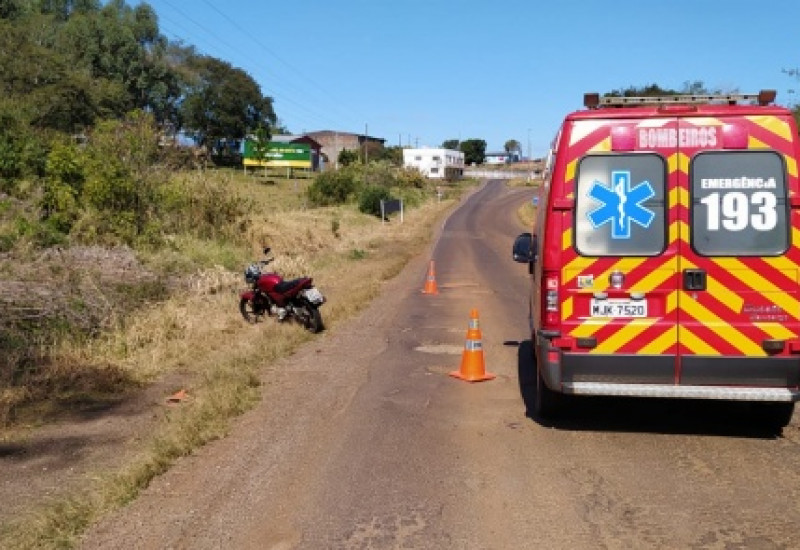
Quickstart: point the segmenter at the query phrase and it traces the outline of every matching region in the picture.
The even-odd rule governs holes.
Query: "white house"
[[[427,177],[431,178],[448,179],[457,179],[462,177],[465,164],[465,158],[464,153],[460,151],[441,148],[409,148],[403,150],[403,159],[405,168],[415,168]]]

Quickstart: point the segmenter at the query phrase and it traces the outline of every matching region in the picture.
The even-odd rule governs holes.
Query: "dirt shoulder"
[[[171,407],[180,406],[169,401],[172,389],[181,385],[180,376],[171,375],[114,403],[71,414],[54,423],[34,429],[18,429],[5,433],[0,443],[0,467],[3,473],[0,483],[0,525],[34,513],[44,505],[64,499],[92,483],[100,473],[111,471],[128,463],[140,451],[143,444]]]

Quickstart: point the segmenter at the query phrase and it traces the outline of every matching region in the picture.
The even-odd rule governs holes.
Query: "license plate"
[[[647,316],[647,304],[645,300],[612,299],[600,300],[592,299],[591,304],[591,317],[635,318]]]
[[[312,303],[317,304],[324,302],[324,298],[320,291],[315,288],[310,288],[305,291],[305,295],[308,300]]]

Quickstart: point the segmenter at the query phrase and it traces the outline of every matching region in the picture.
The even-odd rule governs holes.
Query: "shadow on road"
[[[536,369],[531,340],[518,342],[518,377],[520,394],[526,409],[526,416],[543,426],[564,430],[585,431],[646,432],[653,433],[744,437],[774,439],[781,436],[775,430],[760,424],[749,403],[706,400],[564,396],[563,409],[555,419],[538,418],[534,415],[536,395]],[[508,345],[515,344],[509,340]]]

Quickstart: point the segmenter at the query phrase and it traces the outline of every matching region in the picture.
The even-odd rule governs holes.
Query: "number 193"
[[[707,231],[718,231],[721,227],[729,231],[742,231],[749,226],[758,231],[769,231],[775,228],[777,224],[777,199],[774,193],[762,191],[753,192],[750,196],[742,192],[735,191],[722,194],[715,192],[705,197],[699,201],[707,207]]]

